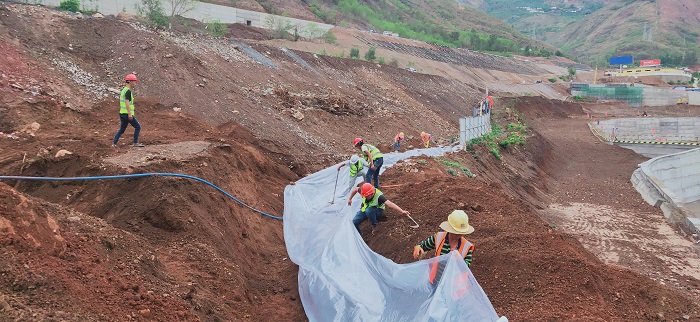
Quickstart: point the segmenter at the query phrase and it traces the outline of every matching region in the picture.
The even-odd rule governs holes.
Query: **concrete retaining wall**
[[[694,213],[686,205],[700,200],[700,148],[675,154],[658,157],[641,164],[632,176],[631,181],[636,189],[648,203],[661,209],[669,222],[681,224],[691,231],[696,233],[700,232],[700,213]]]
[[[249,24],[254,27],[269,29],[275,29],[279,21],[285,25],[289,24],[296,27],[300,35],[304,37],[319,37],[324,32],[334,27],[333,25],[326,24],[281,16],[224,6],[201,2],[198,2],[194,9],[181,15],[182,16],[204,22],[212,22],[216,20],[222,23],[236,23]],[[140,4],[141,0],[94,0],[90,1],[80,1],[84,9],[91,10],[95,10],[106,15],[116,15],[122,12],[133,15],[138,15],[136,8],[136,4]],[[62,0],[46,0],[41,3],[46,5],[58,7]],[[169,1],[162,1],[162,3],[165,13],[169,15],[172,7]]]
[[[641,164],[640,167],[646,175],[658,179],[662,184],[662,186],[669,190],[668,195],[673,195],[676,202],[689,203],[700,200],[700,149],[694,149],[689,151],[658,157],[650,160]]]
[[[614,137],[618,140],[643,141],[670,142],[700,142],[700,118],[654,118],[640,117],[638,118],[628,118],[604,120],[599,121],[598,126],[602,126],[601,132],[608,138]]]
[[[687,92],[668,89],[661,89],[657,88],[645,87],[643,97],[643,106],[662,106],[675,105],[680,98],[687,97]]]
[[[473,139],[483,136],[491,131],[490,117],[490,113],[480,116],[460,118],[459,120],[460,124],[460,144],[464,146]]]
[[[692,92],[687,92],[688,97],[689,101],[688,103],[691,105],[700,105],[700,92],[690,91]]]

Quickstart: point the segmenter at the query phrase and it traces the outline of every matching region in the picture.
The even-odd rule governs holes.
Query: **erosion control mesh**
[[[361,203],[358,193],[351,207],[347,207],[347,191],[341,191],[333,198],[337,172],[336,165],[309,176],[286,188],[284,199],[284,236],[289,257],[299,266],[299,292],[306,314],[311,321],[496,321],[498,316],[486,295],[462,259],[456,252],[438,257],[407,264],[398,264],[372,251],[363,240],[351,222]],[[441,155],[453,148],[431,148],[384,155],[384,164],[387,168],[402,159],[423,154],[432,155]],[[436,262],[442,270],[441,276],[435,286],[429,282],[429,271]],[[349,175],[347,167],[343,167],[338,175],[342,178]],[[412,248],[407,243],[407,252]]]

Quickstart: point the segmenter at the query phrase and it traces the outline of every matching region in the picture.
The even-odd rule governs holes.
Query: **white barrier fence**
[[[484,114],[486,115],[479,116],[460,118],[460,144],[464,146],[473,139],[477,138],[489,133],[491,130],[490,117],[490,113]]]

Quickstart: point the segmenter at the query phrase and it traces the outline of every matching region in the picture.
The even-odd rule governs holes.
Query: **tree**
[[[318,25],[317,23],[311,22],[309,23],[308,23],[306,27],[306,31],[308,35],[308,37],[313,39],[322,36],[324,32],[323,31]]]
[[[160,0],[141,0],[141,3],[136,3],[136,9],[139,14],[146,17],[152,24],[159,26],[164,27],[168,25],[168,19],[166,18],[162,4]]]
[[[364,57],[366,60],[371,61],[375,60],[376,58],[375,53],[376,55],[376,48],[375,46],[371,46],[365,54]]]
[[[60,2],[59,9],[74,12],[78,12],[80,4],[78,0],[65,0]]]
[[[337,40],[336,36],[335,36],[331,30],[329,30],[324,33],[323,37],[322,37],[325,42],[329,44],[335,44]]]
[[[289,35],[289,30],[294,27],[290,24],[289,19],[277,18],[272,15],[268,15],[265,19],[264,25],[269,29],[274,29],[273,38],[283,39],[287,39]]]
[[[170,20],[177,15],[182,16],[182,14],[186,13],[194,9],[198,3],[198,0],[165,0],[171,5],[171,9]]]
[[[567,69],[568,71],[568,73],[569,79],[573,78],[576,74],[576,69],[571,65],[569,65]]]
[[[350,58],[355,59],[359,59],[359,49],[357,48],[351,48],[350,53]]]
[[[697,56],[697,52],[693,50],[691,50],[687,52],[683,60],[684,65],[687,66],[692,66],[696,64],[698,60]]]

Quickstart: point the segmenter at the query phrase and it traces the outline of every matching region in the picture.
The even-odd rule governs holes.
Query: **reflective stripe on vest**
[[[372,155],[372,159],[375,160],[383,157],[383,155],[379,150],[379,149],[372,145],[368,144],[365,144],[363,145],[368,147],[368,150],[371,155]],[[368,162],[369,162],[369,158],[366,153],[362,153],[362,157]]]
[[[385,208],[385,204],[378,205],[378,201],[379,197],[383,195],[383,194],[380,190],[375,188],[375,193],[372,199],[368,202],[367,201],[363,196],[362,200],[362,204],[361,211],[364,212],[367,208],[371,207],[375,207],[384,210]]]
[[[447,236],[447,232],[438,232],[435,236],[436,253],[436,257],[440,256],[445,241]],[[461,237],[461,245],[458,251],[462,259],[466,257],[471,249],[473,252],[474,246],[470,242],[463,237]],[[438,271],[439,262],[432,263],[429,280],[431,284],[434,284]]]
[[[128,87],[124,87],[121,92],[120,95],[120,108],[119,113],[122,114],[128,114],[128,112],[126,104],[126,98],[125,96],[127,91],[130,90]],[[132,115],[136,116],[135,115],[134,98],[134,94],[132,90],[131,92],[131,109]]]
[[[362,162],[358,160],[356,163],[350,165],[350,175],[351,177],[355,177],[358,171],[362,170],[364,166],[363,166]]]

